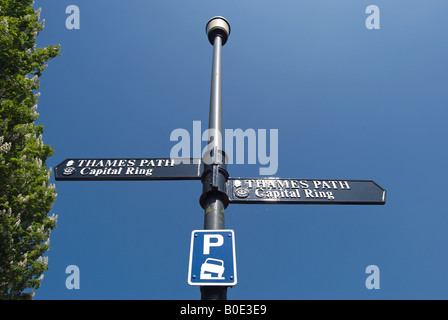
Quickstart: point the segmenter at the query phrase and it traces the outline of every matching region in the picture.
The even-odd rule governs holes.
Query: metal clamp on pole
[[[202,175],[201,180],[203,184],[203,190],[202,194],[200,198],[200,204],[203,209],[207,208],[206,207],[206,199],[210,197],[212,194],[220,198],[224,205],[224,208],[227,208],[229,201],[226,188],[226,183],[229,177],[229,175],[226,169],[226,164],[225,160],[226,156],[225,152],[221,150],[216,152],[212,150],[213,154],[220,153],[221,157],[216,163],[214,160],[212,164],[207,164],[207,159],[204,159],[204,171]]]

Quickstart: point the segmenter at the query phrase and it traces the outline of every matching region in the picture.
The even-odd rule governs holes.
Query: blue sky
[[[175,142],[170,141],[170,134],[176,127],[192,131],[194,121],[202,121],[203,131],[208,124],[212,48],[205,35],[205,24],[212,16],[221,15],[229,20],[233,32],[223,50],[223,84],[224,128],[278,129],[278,177],[312,179],[372,179],[388,191],[386,206],[260,205],[231,204],[226,211],[226,228],[235,230],[238,285],[228,290],[228,299],[446,299],[448,253],[446,249],[448,218],[446,207],[447,111],[447,27],[445,20],[448,4],[441,1],[350,1],[346,0],[268,1],[103,1],[37,1],[35,7],[41,7],[46,28],[38,35],[38,45],[61,44],[61,56],[52,60],[41,78],[38,122],[45,124],[44,141],[56,150],[46,164],[52,168],[67,158],[167,158]],[[57,181],[56,186],[58,197],[51,213],[59,214],[58,225],[51,235],[49,267],[34,299],[200,299],[199,289],[186,284],[191,230],[203,228],[203,210],[198,203],[202,188],[200,181],[166,181],[84,182]],[[258,177],[260,164],[228,166],[230,177]],[[74,4],[80,8],[80,30],[70,30],[65,27],[66,7]],[[367,6],[374,4],[380,8],[380,30],[368,30],[365,25]],[[74,264],[80,268],[80,290],[67,290],[65,268]],[[380,270],[380,289],[367,290],[365,268],[375,264]]]

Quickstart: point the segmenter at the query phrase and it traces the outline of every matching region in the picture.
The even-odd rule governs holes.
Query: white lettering
[[[303,180],[299,180],[301,181],[299,182],[301,187],[303,188],[301,189],[305,189],[309,188],[308,182]]]
[[[202,158],[201,149],[201,131],[202,133],[201,125],[201,121],[193,121],[193,157],[196,158]]]
[[[212,317],[214,309],[214,307],[200,307],[190,306],[188,303],[186,307],[181,307],[180,314],[185,315],[207,315],[209,318]]]
[[[210,253],[210,247],[218,247],[223,245],[224,241],[224,239],[222,235],[218,234],[205,234],[204,237],[203,254],[205,255],[209,255]],[[211,239],[216,239],[216,242],[211,242]]]
[[[330,185],[325,181],[322,181],[322,189],[331,189]]]
[[[370,14],[367,18],[365,22],[365,24],[366,28],[370,30],[375,29],[380,29],[380,11],[378,6],[374,5],[370,5],[366,8],[365,12],[366,14]]]
[[[210,141],[207,145],[203,150],[203,155],[204,163],[208,164],[217,163],[223,163],[225,159],[222,159],[222,155],[220,151],[222,151],[222,136],[220,131],[214,128],[204,130],[202,137],[202,141]]]
[[[78,6],[74,5],[70,5],[66,7],[65,13],[69,14],[70,12],[71,14],[71,15],[67,17],[65,22],[66,28],[70,30],[73,29],[80,29],[80,11]]]
[[[251,128],[244,131],[241,129],[226,129],[224,133],[225,135],[225,142],[226,158],[223,159],[221,151],[223,151],[223,133],[213,128],[206,130],[200,136],[201,128],[201,121],[193,121],[193,156],[196,160],[202,158],[205,164],[218,163],[234,164],[232,163],[242,164],[246,163],[245,154],[246,140],[247,142],[247,164],[257,164],[257,146],[258,148],[258,160],[260,164],[269,166],[259,169],[260,175],[272,175],[276,173],[278,169],[278,129],[270,129],[269,156],[267,154],[268,151],[266,129],[259,129],[258,132]],[[171,148],[170,157],[182,159],[181,163],[189,162],[191,141],[189,132],[181,127],[172,131],[170,137],[170,141],[179,141]],[[201,143],[205,140],[209,144],[200,152]]]
[[[74,289],[80,289],[80,271],[78,266],[74,265],[69,265],[68,267],[67,265],[65,272],[66,274],[70,274],[67,278],[65,284],[67,289],[71,290]]]
[[[313,191],[309,189],[304,190],[305,192],[306,199],[307,198],[314,198]]]
[[[299,188],[298,181],[296,180],[292,180],[290,181],[291,185],[291,188]],[[289,188],[287,183],[285,187],[283,187],[283,185],[280,186],[283,188]],[[286,179],[285,182],[288,182]]]
[[[263,190],[261,189],[256,189],[255,191],[255,195],[260,198],[263,198],[264,196]]]
[[[179,141],[179,142],[172,147],[170,153],[170,158],[190,158],[190,136],[188,131],[187,130],[178,128],[172,131],[170,137],[170,141]],[[180,137],[180,141],[179,140]]]
[[[267,144],[266,129],[258,129],[258,159],[260,164],[267,165],[269,164],[269,166],[265,168],[260,168],[259,171],[260,175],[272,175],[276,173],[278,169],[278,129],[270,129],[270,154],[268,158],[267,153]]]
[[[339,181],[339,183],[341,187],[341,189],[350,189],[350,187],[347,181]]]
[[[225,129],[225,148],[226,152],[229,157],[229,164],[233,164],[234,146],[233,142],[235,137],[236,145],[235,149],[236,153],[236,164],[244,164],[245,144],[245,138],[247,138],[248,146],[248,164],[255,164],[256,162],[256,134],[254,129],[248,129],[244,131],[239,128],[234,130],[232,129]]]
[[[367,289],[371,290],[372,289],[380,289],[380,271],[377,265],[368,265],[365,271],[366,273],[367,274],[371,273],[370,274],[366,279],[365,284]]]

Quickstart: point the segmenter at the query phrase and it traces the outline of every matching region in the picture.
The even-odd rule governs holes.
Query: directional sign
[[[311,179],[292,179],[270,178],[230,178],[227,182],[227,193],[230,203],[253,204],[361,204],[385,204],[386,191],[373,181],[369,180],[333,180]]]
[[[194,230],[191,236],[190,257],[188,275],[188,284],[195,286],[234,286],[237,282],[235,244],[234,230]]]
[[[114,158],[104,159],[87,159],[67,159],[55,167],[55,179],[58,180],[200,180],[203,170],[203,162],[199,159],[194,159],[146,158],[134,158],[118,159]]]

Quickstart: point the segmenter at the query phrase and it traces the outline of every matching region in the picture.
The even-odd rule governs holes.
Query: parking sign
[[[191,235],[190,257],[189,261],[188,280],[189,285],[205,286],[209,285],[218,286],[234,286],[237,282],[235,244],[234,230],[194,230]]]

